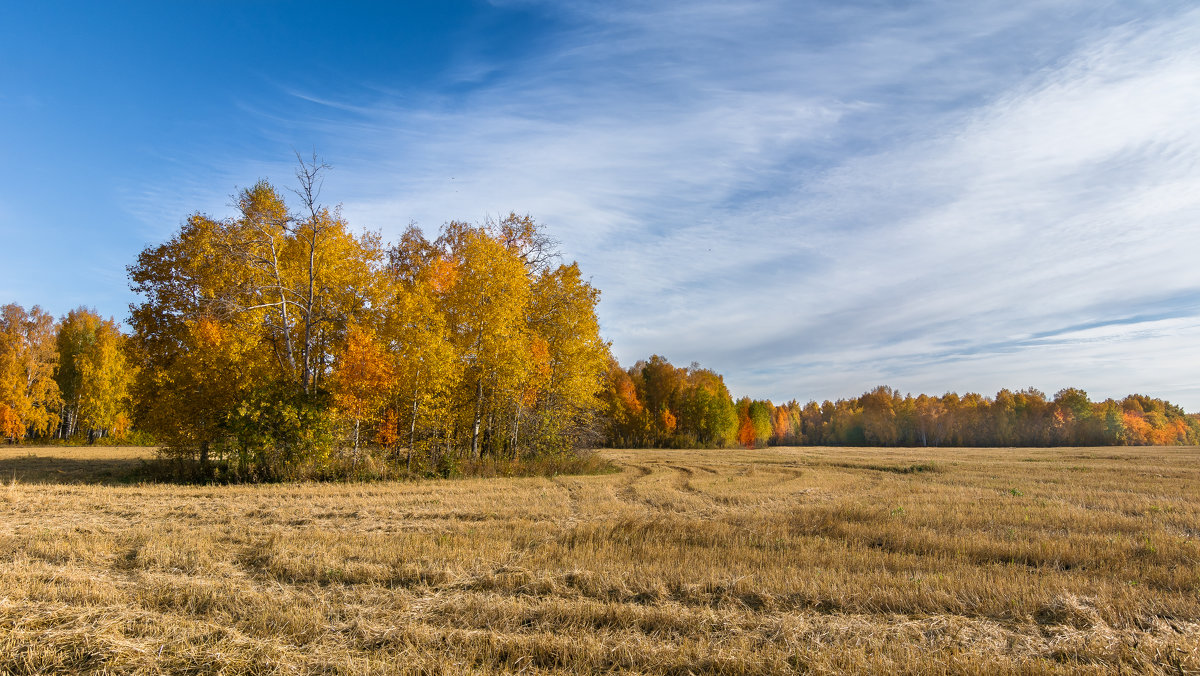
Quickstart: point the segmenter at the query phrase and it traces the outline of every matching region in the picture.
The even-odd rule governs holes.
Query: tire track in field
[[[643,465],[631,465],[631,468],[637,472],[622,483],[616,492],[617,498],[623,502],[635,505],[646,505],[645,501],[639,496],[635,487],[638,482],[652,475],[653,471],[649,466]]]
[[[695,471],[688,467],[680,465],[673,465],[669,464],[665,466],[679,473],[675,483],[677,489],[682,492],[693,495],[702,499],[711,504],[713,502],[710,496],[709,496],[691,483],[691,479],[695,476]]]
[[[556,477],[551,480],[557,487],[566,491],[568,502],[568,514],[566,518],[566,525],[572,525],[582,520],[582,499],[579,494],[580,488],[578,484],[573,482],[569,483],[561,477]]]
[[[696,498],[711,506],[711,501],[688,482],[687,477],[695,474],[690,468],[674,465],[661,461],[653,461],[644,465],[633,466],[638,473],[625,482],[618,491],[619,498],[628,504],[658,512],[675,512],[686,511],[687,503]],[[668,468],[678,475],[678,479],[665,472]]]

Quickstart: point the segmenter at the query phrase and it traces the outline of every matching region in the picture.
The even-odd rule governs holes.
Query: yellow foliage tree
[[[455,282],[442,297],[453,345],[457,354],[463,376],[459,409],[466,417],[471,434],[470,455],[477,460],[480,456],[483,433],[493,431],[484,429],[484,422],[492,423],[505,413],[503,408],[519,390],[527,367],[527,331],[525,310],[529,301],[530,285],[522,259],[484,229],[452,222],[439,241],[447,259],[455,265]]]
[[[3,435],[11,439],[19,439],[26,436],[49,436],[59,419],[61,400],[59,388],[53,377],[57,361],[54,318],[36,306],[28,311],[16,304],[9,304],[0,308],[0,425]]]
[[[315,204],[316,167],[302,166],[303,213],[293,214],[272,186],[262,181],[238,195],[238,217],[220,221],[199,214],[192,216],[169,242],[143,251],[130,271],[134,289],[146,298],[132,309],[133,343],[130,350],[140,371],[136,412],[139,426],[163,437],[176,455],[208,461],[210,448],[248,472],[274,474],[292,464],[314,460],[325,453],[325,379],[331,371],[335,347],[344,344],[348,325],[368,321],[376,298],[375,282],[382,251],[377,234],[353,235],[335,211]]]
[[[62,436],[68,437],[83,429],[91,435],[121,434],[129,425],[129,392],[134,378],[124,352],[126,339],[113,319],[103,320],[93,311],[81,307],[68,313],[59,324],[56,341],[59,355],[59,365],[56,378],[64,401],[61,424]]]
[[[583,280],[577,264],[573,263],[542,271],[533,285],[529,312],[531,331],[536,337],[531,363],[537,376],[534,381],[539,391],[534,411],[533,444],[542,449],[565,447],[568,439],[582,436],[595,437],[594,415],[601,405],[599,394],[604,387],[609,357],[609,344],[601,338],[595,309],[599,299],[599,291]]]
[[[453,427],[453,389],[459,377],[461,366],[450,338],[450,332],[443,302],[454,286],[456,271],[454,264],[443,257],[416,227],[410,227],[390,250],[386,278],[387,302],[383,303],[383,336],[392,355],[396,375],[395,406],[407,412],[407,435],[406,470],[411,470],[420,430],[430,457],[436,452],[436,442],[430,438]],[[400,437],[401,416],[397,413],[394,419],[396,438]]]

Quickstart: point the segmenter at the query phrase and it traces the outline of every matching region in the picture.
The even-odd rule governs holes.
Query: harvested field
[[[431,481],[407,483],[222,486],[119,485],[116,481],[139,453],[121,449],[0,449],[0,552],[0,671],[450,673],[766,673],[770,672],[1021,673],[1200,673],[1200,448],[930,449],[795,448],[748,451],[610,451],[623,472],[599,476]]]

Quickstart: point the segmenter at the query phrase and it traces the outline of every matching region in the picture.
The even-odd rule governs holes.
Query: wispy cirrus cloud
[[[1099,7],[1083,2],[870,5],[850,3],[708,3],[555,3],[556,29],[529,38],[542,43],[529,57],[498,64],[466,48],[439,91],[395,92],[381,85],[352,101],[296,89],[286,110],[263,111],[264,133],[283,143],[324,149],[337,168],[326,187],[356,224],[394,233],[413,219],[431,230],[448,218],[476,219],[518,208],[547,223],[604,293],[600,317],[619,357],[627,363],[655,352],[716,367],[738,392],[781,399],[850,396],[880,382],[915,391],[1081,386],[1102,397],[1140,389],[1200,410],[1200,364],[1189,352],[1200,336],[1200,265],[1200,117],[1200,12],[1182,3],[1126,3]],[[229,166],[227,175],[290,176],[288,164]]]
[[[825,356],[827,366],[801,375],[821,390],[849,376],[865,387],[875,378],[912,382],[912,389],[949,389],[954,382],[985,390],[1025,382],[1053,388],[1073,382],[1108,395],[1130,388],[1161,389],[1196,406],[1196,388],[1180,385],[1179,369],[1196,369],[1186,345],[1194,343],[1200,272],[1190,259],[1200,243],[1200,126],[1190,111],[1200,104],[1200,17],[1194,12],[1166,20],[1105,31],[1057,65],[1024,79],[984,106],[966,112],[930,139],[850,161],[824,177],[822,189],[801,196],[801,203],[829,205],[838,212],[826,222],[857,259],[837,269],[818,298],[840,297],[843,301],[824,314],[817,306],[798,311],[799,321],[763,347],[764,356],[796,338],[800,346],[809,332],[837,340],[815,338],[805,353]],[[1103,342],[1068,340],[1070,326],[1089,323],[1110,327]],[[1181,318],[1167,331],[1154,319],[1135,321],[1149,307]],[[805,372],[784,361],[775,369],[765,369],[757,379],[763,386],[783,373]],[[1062,330],[1060,341],[1030,340]]]

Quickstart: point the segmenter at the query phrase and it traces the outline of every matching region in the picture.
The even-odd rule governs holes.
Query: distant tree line
[[[990,398],[977,393],[907,396],[883,385],[855,398],[802,404],[794,400],[777,406],[768,400],[732,399],[720,375],[694,364],[687,368],[676,367],[658,355],[625,369],[611,362],[603,395],[605,410],[605,444],[614,447],[756,447],[774,445],[958,446],[1165,445],[1200,444],[1200,419],[1161,399],[1136,394],[1092,403],[1085,391],[1074,388],[1061,389],[1052,399],[1034,388],[1018,391],[1002,390]]]
[[[661,356],[656,355],[625,370],[614,360],[610,360],[603,394],[605,443],[614,447],[652,447],[675,448],[732,446],[735,442],[739,419],[734,403],[721,375],[694,364],[686,368],[674,366]]]
[[[506,312],[479,299],[469,308],[447,296],[452,288],[473,297],[462,276],[476,264],[469,256],[515,254],[503,240],[531,238],[540,232],[530,220],[511,216],[501,223],[476,227],[452,223],[434,243],[412,230],[387,251],[379,273],[392,290],[375,325],[348,323],[314,372],[310,393],[303,393],[302,376],[284,377],[281,340],[253,334],[273,325],[268,321],[248,325],[174,310],[157,315],[180,332],[173,336],[144,330],[127,337],[113,320],[81,307],[56,320],[36,306],[28,311],[13,303],[0,308],[0,436],[10,439],[158,440],[171,458],[193,469],[263,477],[299,469],[345,472],[346,464],[392,462],[408,472],[446,472],[465,460],[558,454],[580,445],[675,448],[786,445],[961,446],[1161,445],[1200,444],[1200,418],[1166,401],[1138,394],[1093,403],[1082,390],[1067,387],[1051,398],[1036,389],[1002,390],[990,398],[978,394],[904,395],[884,385],[853,399],[776,405],[767,400],[733,399],[720,375],[697,364],[679,368],[657,355],[625,369],[609,356],[594,317],[595,291],[579,280],[575,265],[548,267],[515,283],[530,293],[550,295],[495,323],[504,333],[484,336],[491,312]],[[143,261],[159,260],[164,251],[153,248]],[[156,339],[172,344],[169,351],[152,345]],[[137,308],[147,313],[157,306],[150,301]]]

